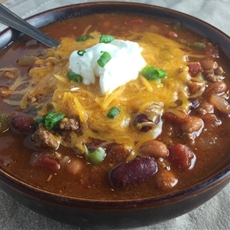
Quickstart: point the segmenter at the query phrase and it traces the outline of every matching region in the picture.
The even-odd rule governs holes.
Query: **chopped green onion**
[[[1,114],[0,117],[0,133],[3,132],[7,131],[9,127],[9,121],[12,116],[10,115],[5,114]]]
[[[202,49],[206,48],[206,45],[204,43],[200,42],[195,42],[191,44],[191,47],[195,48]]]
[[[79,56],[83,56],[86,52],[85,50],[78,50],[77,53]]]
[[[79,42],[85,41],[89,39],[94,38],[93,36],[89,35],[84,35],[80,37],[75,40]]]
[[[120,110],[116,107],[112,107],[108,113],[107,112],[107,117],[112,119],[116,117],[120,112]]]
[[[179,42],[183,44],[192,48],[196,48],[201,49],[207,48],[206,47],[205,43],[199,42],[197,42],[191,43],[183,39],[180,39]]]
[[[112,42],[115,38],[114,36],[110,35],[101,35],[99,41],[99,43],[108,43]]]
[[[84,146],[86,157],[90,162],[94,164],[98,164],[102,162],[106,156],[106,152],[105,151],[102,147],[98,147],[95,151],[91,152],[90,153],[86,145],[84,145]]]
[[[98,65],[103,68],[111,59],[112,58],[110,54],[111,53],[109,53],[105,51],[103,51],[101,56],[100,57],[97,61]]]
[[[154,80],[161,81],[161,79],[165,78],[167,76],[167,72],[164,70],[160,70],[159,68],[159,70],[152,66],[146,66],[143,70],[142,68],[141,74],[148,80]]]
[[[182,26],[180,22],[176,22],[173,27],[175,31],[176,29],[177,31],[182,29]]]
[[[45,117],[40,117],[42,118],[36,118],[38,119],[34,120],[35,125],[38,126],[40,124],[45,124]]]
[[[45,115],[45,126],[47,130],[49,130],[54,129],[57,125],[65,116],[65,114],[58,114],[54,111],[50,112],[46,117]]]
[[[74,81],[78,83],[82,82],[82,76],[78,74],[77,74],[74,72],[71,71],[67,73],[67,78],[70,80]]]

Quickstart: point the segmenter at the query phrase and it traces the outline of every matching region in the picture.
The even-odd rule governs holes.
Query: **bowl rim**
[[[230,179],[230,162],[227,162],[223,168],[217,170],[214,174],[210,175],[195,183],[182,189],[164,195],[160,195],[147,198],[124,200],[96,200],[71,197],[54,193],[37,188],[17,178],[0,167],[0,182],[10,187],[15,190],[33,197],[35,199],[43,199],[47,201],[64,205],[81,207],[82,208],[89,208],[93,206],[102,209],[118,209],[121,207],[126,209],[135,208],[144,208],[162,205],[167,202],[173,203],[183,199],[188,199],[221,184],[227,184]],[[105,7],[110,7],[111,11],[116,12],[113,7],[117,6],[117,11],[122,12],[128,11],[124,7],[131,7],[136,10],[141,14],[151,14],[154,12],[158,12],[158,16],[154,15],[155,18],[166,19],[169,21],[183,21],[181,24],[187,28],[209,39],[213,38],[213,42],[218,41],[218,44],[225,54],[230,60],[230,36],[229,36],[214,26],[202,20],[188,14],[175,10],[164,7],[142,3],[133,2],[111,1],[104,1],[102,2],[92,2],[72,4],[51,9],[31,16],[25,19],[27,21],[32,24],[36,24],[36,20],[50,14],[54,14],[57,12],[68,10],[72,8],[80,10],[82,15],[88,14],[92,13],[86,9],[93,8],[93,10]],[[8,46],[15,40],[17,40],[21,35],[20,33],[10,28],[7,28],[0,32],[0,38],[4,36],[8,39],[7,46]],[[139,12],[140,8],[145,10],[145,12]],[[2,50],[0,45],[0,53],[6,46],[4,46]],[[39,29],[41,23],[38,21]],[[199,24],[199,30],[196,28]],[[214,36],[208,36],[214,33]],[[46,23],[47,26],[50,23]]]

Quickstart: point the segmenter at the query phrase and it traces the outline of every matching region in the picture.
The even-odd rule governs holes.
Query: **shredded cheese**
[[[132,80],[117,88],[111,93],[107,92],[104,94],[101,93],[98,79],[94,84],[85,85],[71,81],[66,77],[66,73],[70,71],[68,58],[74,50],[85,49],[94,45],[98,42],[99,32],[93,33],[94,39],[90,39],[84,42],[77,42],[72,38],[63,38],[61,45],[52,52],[47,53],[51,56],[46,59],[38,59],[35,63],[35,67],[30,70],[28,74],[29,78],[29,83],[26,90],[22,88],[23,94],[21,102],[11,100],[4,100],[9,104],[21,106],[23,109],[29,105],[28,97],[37,99],[39,111],[39,116],[46,115],[51,104],[57,112],[64,113],[67,117],[76,116],[80,118],[82,132],[81,136],[71,133],[71,142],[66,142],[60,141],[62,145],[80,148],[90,138],[100,139],[118,143],[123,143],[127,148],[132,149],[132,156],[135,156],[135,151],[141,143],[152,138],[156,138],[161,132],[162,126],[162,121],[161,119],[151,131],[144,133],[134,127],[132,123],[136,114],[143,113],[161,117],[164,112],[171,110],[181,111],[187,112],[189,107],[188,94],[188,82],[190,79],[186,62],[184,57],[190,55],[181,49],[183,45],[175,42],[163,36],[148,32],[142,33],[141,38],[138,42],[140,46],[143,50],[142,55],[147,64],[166,71],[168,75],[162,82],[149,81],[139,75],[138,79]],[[112,119],[107,118],[106,115],[110,109],[114,106],[119,108],[120,112],[116,118]],[[18,77],[14,85],[9,89],[20,91],[18,87],[25,82],[25,77]],[[125,40],[131,40],[140,34],[134,33]],[[180,106],[175,103],[179,100],[182,102]]]

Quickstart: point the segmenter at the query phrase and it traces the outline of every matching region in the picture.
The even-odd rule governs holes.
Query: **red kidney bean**
[[[55,158],[51,157],[49,152],[44,152],[46,153],[35,153],[31,155],[30,165],[31,164],[33,166],[37,166],[50,169],[51,170],[54,172],[56,172],[60,169],[60,165],[59,161]]]
[[[190,73],[192,77],[193,76],[197,75],[197,74],[202,72],[203,70],[201,65],[200,62],[190,62],[188,63],[189,73]]]
[[[133,123],[135,127],[136,126],[139,124],[147,122],[153,122],[144,114],[140,114],[136,116]],[[140,130],[144,132],[147,132],[153,127],[146,125],[144,126],[140,129]]]
[[[177,144],[171,147],[170,146],[169,153],[170,151],[169,157],[173,164],[179,169],[183,171],[189,170],[193,168],[195,164],[196,158],[196,156],[192,150],[190,150],[190,148],[185,145],[181,144]]]
[[[128,187],[135,186],[145,181],[149,178],[153,176],[158,170],[158,166],[154,158],[147,157],[144,157],[140,158],[136,158],[133,160],[129,162],[124,162],[114,167],[109,173],[109,179],[111,187],[115,189],[123,188]]]
[[[34,121],[33,117],[23,115],[19,114],[13,116],[10,122],[10,127],[13,132],[19,133],[23,133],[27,134],[32,133],[35,131],[36,127],[34,123]]]

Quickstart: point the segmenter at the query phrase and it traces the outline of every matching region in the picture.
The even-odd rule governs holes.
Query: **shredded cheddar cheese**
[[[95,38],[81,42],[77,42],[72,38],[64,38],[59,47],[53,50],[47,50],[47,59],[39,59],[35,61],[35,67],[31,68],[27,76],[18,77],[14,84],[10,89],[22,94],[21,101],[5,100],[6,103],[17,105],[24,109],[30,105],[30,98],[36,98],[34,104],[38,110],[38,116],[46,115],[51,107],[59,113],[63,113],[68,117],[76,116],[80,118],[82,135],[78,136],[73,131],[71,134],[71,140],[68,142],[61,141],[61,144],[72,148],[75,147],[83,150],[83,144],[90,138],[100,139],[118,143],[123,143],[127,148],[131,149],[132,156],[136,154],[136,150],[141,143],[152,138],[156,138],[161,132],[163,122],[161,117],[165,111],[180,111],[188,112],[189,107],[188,94],[188,84],[190,77],[185,59],[187,53],[182,49],[183,45],[155,33],[145,32],[141,34],[134,33],[126,39],[131,41],[139,35],[141,39],[137,41],[139,45],[143,49],[142,55],[147,64],[166,71],[168,76],[160,82],[154,81],[149,81],[139,74],[138,78],[130,81],[124,85],[120,86],[111,93],[101,94],[98,80],[93,84],[87,85],[71,81],[65,76],[69,70],[69,56],[75,50],[82,50],[97,44],[100,33],[96,32],[91,35]],[[141,113],[149,114],[153,119],[158,117],[159,121],[154,124],[155,126],[148,132],[144,133],[133,126],[133,122],[135,115]],[[113,119],[109,119],[106,115],[112,107],[118,107],[120,111],[119,115]],[[25,81],[29,82],[26,88],[19,90],[18,86],[22,85]],[[180,106],[175,102],[181,101]]]

